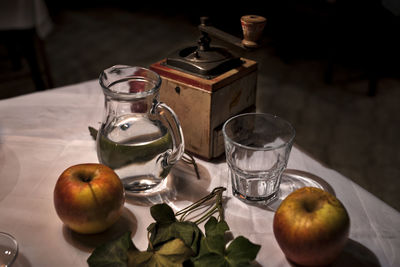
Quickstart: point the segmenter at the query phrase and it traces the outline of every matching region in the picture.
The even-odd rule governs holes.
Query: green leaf
[[[238,236],[240,237],[235,238],[228,247],[226,251],[226,257],[230,264],[230,266],[248,266],[256,257],[261,246],[253,243],[251,242],[246,238],[242,236]]]
[[[218,222],[216,218],[211,217],[206,224],[205,227],[206,236],[202,238],[199,253],[197,257],[191,259],[193,266],[198,267],[204,267],[215,266],[222,267],[226,266],[235,267],[250,266],[252,261],[255,259],[260,248],[259,245],[254,244],[244,237],[240,236],[233,240],[230,245],[226,249],[225,232],[230,229],[226,222],[222,220]]]
[[[199,258],[206,254],[213,253],[218,254],[224,256],[226,243],[225,240],[225,232],[230,229],[226,222],[222,220],[218,222],[215,217],[210,217],[205,226],[206,237],[201,238],[200,248],[198,256]]]
[[[151,245],[148,250],[152,247],[155,247],[161,245],[166,242],[176,238],[180,238],[185,244],[185,245],[189,247],[197,254],[200,243],[201,237],[203,235],[201,231],[195,223],[187,221],[182,221],[184,222],[177,221],[175,215],[173,211],[167,204],[163,203],[152,206],[150,210],[152,217],[155,219],[156,223],[152,223],[147,229],[150,233],[150,241]]]
[[[188,259],[192,256],[193,252],[190,248],[186,246],[184,242],[178,238],[176,238],[160,246],[158,250],[152,251],[147,251],[143,252],[135,251],[129,253],[129,266],[140,266],[157,267],[161,266],[166,267],[176,267],[181,266],[184,261]]]
[[[161,204],[157,204],[152,206],[150,209],[151,216],[153,217],[155,221],[161,224],[167,223],[171,223],[176,221],[175,215],[171,207],[164,203]]]
[[[222,220],[218,222],[216,218],[212,216],[207,222],[205,225],[205,228],[206,236],[221,235],[225,235],[225,232],[229,230],[229,227],[227,223],[223,220]]]
[[[198,256],[201,257],[205,255],[212,254],[217,254],[223,256],[225,252],[225,241],[223,236],[210,236],[212,237],[207,237],[202,239],[200,244],[200,248]]]
[[[133,251],[128,254],[128,266],[131,267],[149,266],[149,263],[154,255],[154,252],[144,251]]]
[[[104,244],[96,248],[90,256],[87,261],[89,266],[94,267],[126,267],[128,262],[128,251],[137,251],[137,249],[134,245],[131,239],[131,232],[127,232],[115,240],[114,240]]]
[[[187,247],[181,239],[177,238],[173,240],[164,244],[159,250],[155,252],[156,256],[160,257],[160,258],[168,256],[170,262],[179,263],[181,263],[188,258],[193,255],[193,251],[188,247]]]
[[[213,253],[209,253],[200,257],[193,262],[193,266],[196,267],[229,267],[229,263],[228,263],[223,255]]]
[[[244,237],[239,236],[226,248],[225,232],[229,230],[228,224],[222,219],[219,221],[209,213],[205,214],[204,218],[209,218],[205,226],[205,236],[195,222],[187,221],[182,221],[185,216],[192,210],[197,208],[199,203],[202,203],[209,198],[205,197],[198,202],[183,210],[181,220],[178,221],[172,209],[167,204],[163,204],[152,206],[150,212],[156,222],[149,225],[147,229],[149,233],[149,245],[147,251],[142,252],[137,250],[132,241],[130,232],[113,241],[96,248],[92,254],[88,259],[89,266],[110,267],[121,267],[152,266],[157,267],[162,266],[171,267],[180,266],[215,267],[235,267],[250,266],[250,264],[255,258],[261,246],[252,243]],[[222,191],[218,191],[216,202],[220,204]],[[221,219],[222,209],[222,205],[220,205],[219,213]],[[215,188],[213,197],[215,197]]]
[[[166,242],[176,238],[180,239],[197,254],[200,243],[201,238],[203,234],[196,224],[192,222],[186,221],[182,222],[177,221],[170,223],[155,223],[149,226],[147,230],[151,232],[150,241],[154,248],[155,247],[161,245]]]
[[[98,130],[90,126],[88,126],[89,132],[92,138],[95,140],[97,139]]]

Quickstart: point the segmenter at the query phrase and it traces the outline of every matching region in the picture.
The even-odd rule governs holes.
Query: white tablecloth
[[[72,165],[85,162],[98,162],[94,142],[88,132],[88,125],[98,127],[103,114],[103,96],[97,81],[90,81],[85,83],[0,101],[0,230],[14,235],[19,243],[20,249],[15,266],[87,266],[86,261],[95,245],[128,229],[132,231],[134,243],[141,249],[147,248],[146,228],[152,221],[148,207],[127,199],[123,216],[113,228],[103,235],[87,236],[77,235],[63,226],[56,213],[53,204],[53,190],[57,179],[63,170]],[[337,196],[347,208],[351,218],[350,240],[335,266],[354,266],[357,262],[364,266],[400,266],[400,214],[396,211],[337,172],[324,166],[295,146],[290,157],[288,168],[306,171],[321,177],[332,186]],[[227,166],[224,162],[214,163],[198,160],[202,178],[200,181],[196,180],[193,170],[181,162],[173,170],[172,174],[182,180],[175,200],[169,203],[175,208],[182,207],[204,195],[216,186],[225,186],[229,189],[225,194],[228,198],[225,207],[225,215],[233,236],[244,235],[252,241],[262,246],[256,260],[262,266],[290,266],[277,244],[272,231],[273,212],[245,204],[230,195]]]

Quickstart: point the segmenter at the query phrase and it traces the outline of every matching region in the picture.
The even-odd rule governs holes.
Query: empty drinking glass
[[[235,116],[226,121],[223,127],[223,132],[225,144],[226,160],[229,167],[233,195],[247,203],[260,203],[267,204],[276,199],[279,189],[282,174],[286,167],[295,135],[295,131],[291,124],[285,120],[273,115],[261,113],[247,113]]]

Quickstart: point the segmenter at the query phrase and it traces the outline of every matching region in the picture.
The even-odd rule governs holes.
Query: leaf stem
[[[215,198],[215,204],[208,208],[204,211],[198,216],[202,216],[194,222],[197,224],[199,224],[205,221],[210,217],[217,211],[218,211],[219,215],[219,219],[223,219],[222,197],[222,193],[227,189],[223,187],[217,187],[213,189],[213,190],[210,194],[197,201],[185,208],[179,211],[174,215],[177,216],[181,216],[179,220],[182,221],[189,215],[193,212],[199,209],[204,206],[205,203]]]
[[[196,224],[199,224],[205,221],[214,214],[217,209],[217,207],[215,206],[209,210],[207,210],[209,211],[202,216],[202,217],[195,221]]]

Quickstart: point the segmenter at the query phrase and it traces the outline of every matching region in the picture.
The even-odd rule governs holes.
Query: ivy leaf
[[[95,140],[97,139],[98,130],[90,126],[88,126],[89,132],[92,138]]]
[[[176,267],[181,266],[184,261],[188,259],[192,256],[193,252],[190,248],[186,246],[184,242],[181,239],[177,238],[161,245],[158,250],[141,252],[139,251],[131,251],[129,254],[129,266],[133,266],[138,267],[142,266],[155,267],[161,266],[166,267]]]
[[[221,235],[225,235],[225,232],[229,230],[229,227],[227,223],[223,220],[222,220],[218,222],[216,218],[213,215],[207,222],[205,225],[205,230],[206,236]]]
[[[255,258],[261,246],[254,244],[244,237],[240,236],[233,240],[230,245],[226,248],[227,242],[225,238],[225,233],[229,230],[229,226],[223,219],[219,221],[208,212],[204,218],[209,218],[204,227],[205,235],[200,229],[195,222],[187,221],[177,220],[173,211],[167,204],[160,204],[152,207],[150,211],[152,216],[156,220],[147,229],[149,233],[149,245],[147,251],[139,251],[134,245],[131,239],[131,233],[128,232],[119,238],[95,249],[91,256],[87,260],[90,267],[121,267],[152,266],[157,267],[161,266],[170,267],[182,266],[209,267],[235,267],[250,266],[250,264]],[[213,197],[217,196],[215,207],[219,207],[220,217],[222,213],[221,196],[223,190],[219,189],[218,193],[214,189],[211,195]],[[181,213],[183,217],[195,209],[199,203],[201,204],[210,197],[208,196],[195,203],[190,206]]]
[[[150,237],[150,241],[153,247],[159,246],[166,242],[176,238],[180,239],[197,254],[199,247],[201,238],[203,235],[201,231],[195,223],[187,221],[180,222],[179,220],[174,222],[166,223],[154,223],[149,226],[147,230],[151,233]]]
[[[133,251],[128,254],[128,267],[132,267],[149,266],[149,262],[151,261],[153,256],[154,256],[154,252],[146,251]]]
[[[131,232],[127,232],[115,240],[106,243],[96,248],[90,256],[87,261],[90,267],[127,267],[128,259],[128,251],[137,251],[137,249],[134,245],[131,239]]]
[[[160,204],[153,205],[150,209],[151,216],[153,217],[155,221],[162,224],[167,223],[171,223],[176,221],[176,218],[174,213],[171,207],[164,203]]]
[[[246,267],[251,266],[251,262],[255,259],[258,252],[261,246],[251,243],[246,237],[240,236],[235,239],[232,242],[228,247],[225,253],[222,255],[218,253],[211,252],[191,260],[194,267],[207,267],[211,266],[216,267]]]
[[[246,238],[242,236],[238,236],[240,237],[235,238],[228,247],[226,251],[226,257],[230,264],[230,266],[249,266],[250,262],[254,260],[256,257],[261,246],[253,243],[251,242]]]
[[[225,251],[226,242],[225,241],[225,232],[230,228],[224,220],[219,221],[219,223],[215,217],[210,217],[210,218],[205,225],[205,230],[206,236],[201,239],[200,251],[198,257],[200,257],[203,255],[211,253],[215,253],[223,256]]]
[[[224,220],[219,221],[219,223],[215,217],[210,217],[205,226],[205,231],[206,235],[202,239],[200,244],[201,244],[198,256],[191,259],[193,266],[198,267],[207,267],[211,266],[222,267],[235,267],[250,266],[250,264],[255,258],[261,246],[254,244],[244,237],[240,236],[233,240],[230,245],[226,249],[225,232],[230,228]]]
[[[192,266],[195,267],[211,267],[209,266],[216,267],[229,267],[229,263],[226,260],[223,255],[213,253],[209,253],[202,256],[193,261],[192,262]]]

